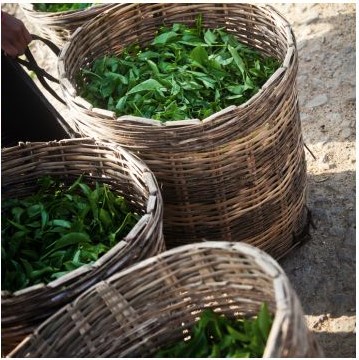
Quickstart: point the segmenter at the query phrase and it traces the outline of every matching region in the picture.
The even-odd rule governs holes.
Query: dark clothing
[[[43,141],[58,140],[70,137],[63,124],[65,123],[61,116],[53,106],[49,102],[41,92],[34,82],[22,67],[14,60],[6,56],[2,52],[1,61],[1,147],[7,147],[16,145],[20,141]]]

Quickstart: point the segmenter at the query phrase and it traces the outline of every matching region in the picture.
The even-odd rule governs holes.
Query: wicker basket
[[[141,215],[140,219],[128,234],[114,247],[91,265],[85,265],[46,285],[40,284],[12,293],[2,290],[1,303],[2,307],[1,334],[3,355],[7,353],[38,325],[62,306],[66,304],[95,283],[136,262],[164,251],[164,244],[162,228],[163,203],[156,179],[145,164],[126,150],[116,145],[105,144],[89,139],[68,139],[55,142],[21,143],[15,147],[2,149],[2,197],[16,197],[29,195],[36,188],[35,181],[38,177],[46,174],[67,179],[74,179],[83,174],[85,181],[98,181],[109,184],[115,193],[124,196],[132,209]]]
[[[98,4],[82,10],[76,10],[57,12],[44,12],[35,10],[33,3],[20,3],[19,5],[23,11],[28,21],[34,25],[42,36],[54,42],[57,46],[62,47],[69,39],[71,35],[77,28],[107,9],[110,4]]]
[[[164,234],[167,248],[202,240],[242,241],[258,246],[278,259],[299,243],[302,236],[307,230],[306,186],[307,182],[305,156],[301,130],[296,84],[297,66],[297,49],[290,25],[271,7],[237,3],[195,4],[145,3],[115,6],[77,30],[60,54],[58,65],[61,86],[64,98],[71,111],[72,125],[80,134],[105,140],[109,139],[137,153],[148,165],[154,173],[161,186],[164,203]],[[200,12],[205,26],[226,28],[243,42],[257,49],[262,53],[282,60],[282,65],[263,86],[257,94],[241,106],[231,106],[201,121],[194,119],[162,123],[158,121],[130,116],[115,117],[115,113],[94,107],[76,94],[76,75],[79,69],[105,53],[120,53],[123,47],[134,42],[149,43],[160,25],[180,22],[192,25]]]
[[[307,328],[300,303],[285,274],[277,262],[266,253],[250,245],[242,243],[214,242],[205,242],[181,246],[141,262],[97,284],[59,311],[40,326],[9,355],[16,357],[132,357],[153,357],[157,350],[173,341],[186,337],[185,330],[191,328],[199,314],[204,308],[210,308],[231,317],[251,316],[257,313],[262,302],[267,302],[274,319],[265,350],[264,357],[322,357],[322,351]]]

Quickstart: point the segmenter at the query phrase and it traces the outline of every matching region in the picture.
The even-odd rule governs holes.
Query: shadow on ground
[[[348,318],[355,316],[356,296],[356,243],[355,220],[355,172],[349,172],[325,174],[325,178],[308,174],[308,206],[311,211],[315,228],[311,228],[311,239],[301,246],[295,249],[283,259],[280,262],[300,300],[305,314],[309,316],[319,316],[324,320],[328,318],[342,318],[342,322]],[[348,328],[341,332],[336,329],[326,332],[319,320],[315,333],[327,357],[355,357],[355,335],[353,327],[353,319],[350,326],[348,322]],[[343,187],[344,182],[347,186]]]

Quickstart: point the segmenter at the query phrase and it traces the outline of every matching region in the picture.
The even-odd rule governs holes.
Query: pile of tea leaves
[[[89,185],[81,176],[71,183],[67,183],[57,178],[45,176],[38,180],[39,187],[37,192],[26,197],[2,199],[1,219],[2,223],[1,236],[1,266],[2,290],[14,291],[40,283],[48,283],[85,264],[91,264],[110,249],[129,232],[138,221],[139,216],[130,210],[125,198],[114,193],[108,184],[97,182]]]
[[[34,10],[44,12],[60,12],[78,10],[82,10],[87,8],[93,5],[92,3],[33,3]]]
[[[257,316],[249,318],[243,318],[233,319],[223,315],[219,314],[208,308],[202,311],[199,319],[191,329],[189,339],[176,342],[165,346],[156,353],[155,357],[168,358],[262,358],[273,322],[273,316],[270,312],[266,303],[262,303]]]
[[[118,56],[106,55],[96,59],[90,66],[80,70],[77,80],[79,95],[96,107],[114,111],[117,116],[132,115],[163,121],[190,119],[194,118],[203,119],[214,113],[231,105],[241,105],[257,93],[262,86],[281,64],[277,59],[264,56],[256,50],[240,43],[235,36],[222,28],[209,29],[203,26],[202,17],[198,15],[196,25],[192,27],[176,22],[171,27],[161,26],[151,43],[143,47],[136,43],[126,46]]]

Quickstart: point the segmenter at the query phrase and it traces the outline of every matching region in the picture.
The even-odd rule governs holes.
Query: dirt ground
[[[315,227],[311,231],[312,238],[299,248],[295,249],[280,262],[298,295],[304,311],[309,329],[313,331],[324,351],[326,357],[335,357],[340,358],[356,356],[356,217],[356,185],[355,181],[356,161],[355,145],[356,131],[356,7],[355,3],[325,3],[309,4],[291,3],[279,4],[271,3],[291,23],[297,42],[299,57],[298,86],[303,134],[304,141],[309,150],[306,154],[308,173],[308,205],[311,210]],[[55,74],[55,63],[52,57],[42,49],[40,44],[31,44],[39,64],[49,71]],[[28,23],[16,5],[6,6],[2,4],[9,11],[18,15],[31,29],[33,25]],[[56,100],[48,97],[60,111],[66,112]]]
[[[316,228],[311,231],[312,239],[300,248],[296,249],[280,262],[287,274],[301,301],[309,327],[315,334],[323,348],[326,357],[356,357],[356,341],[356,245],[355,241],[356,231],[356,185],[355,181],[356,159],[355,147],[356,129],[356,78],[355,74],[356,56],[356,4],[338,4],[282,4],[274,5],[287,19],[291,23],[296,36],[299,53],[298,85],[304,141],[316,159],[307,151],[308,180],[309,184],[308,205],[311,210]]]

